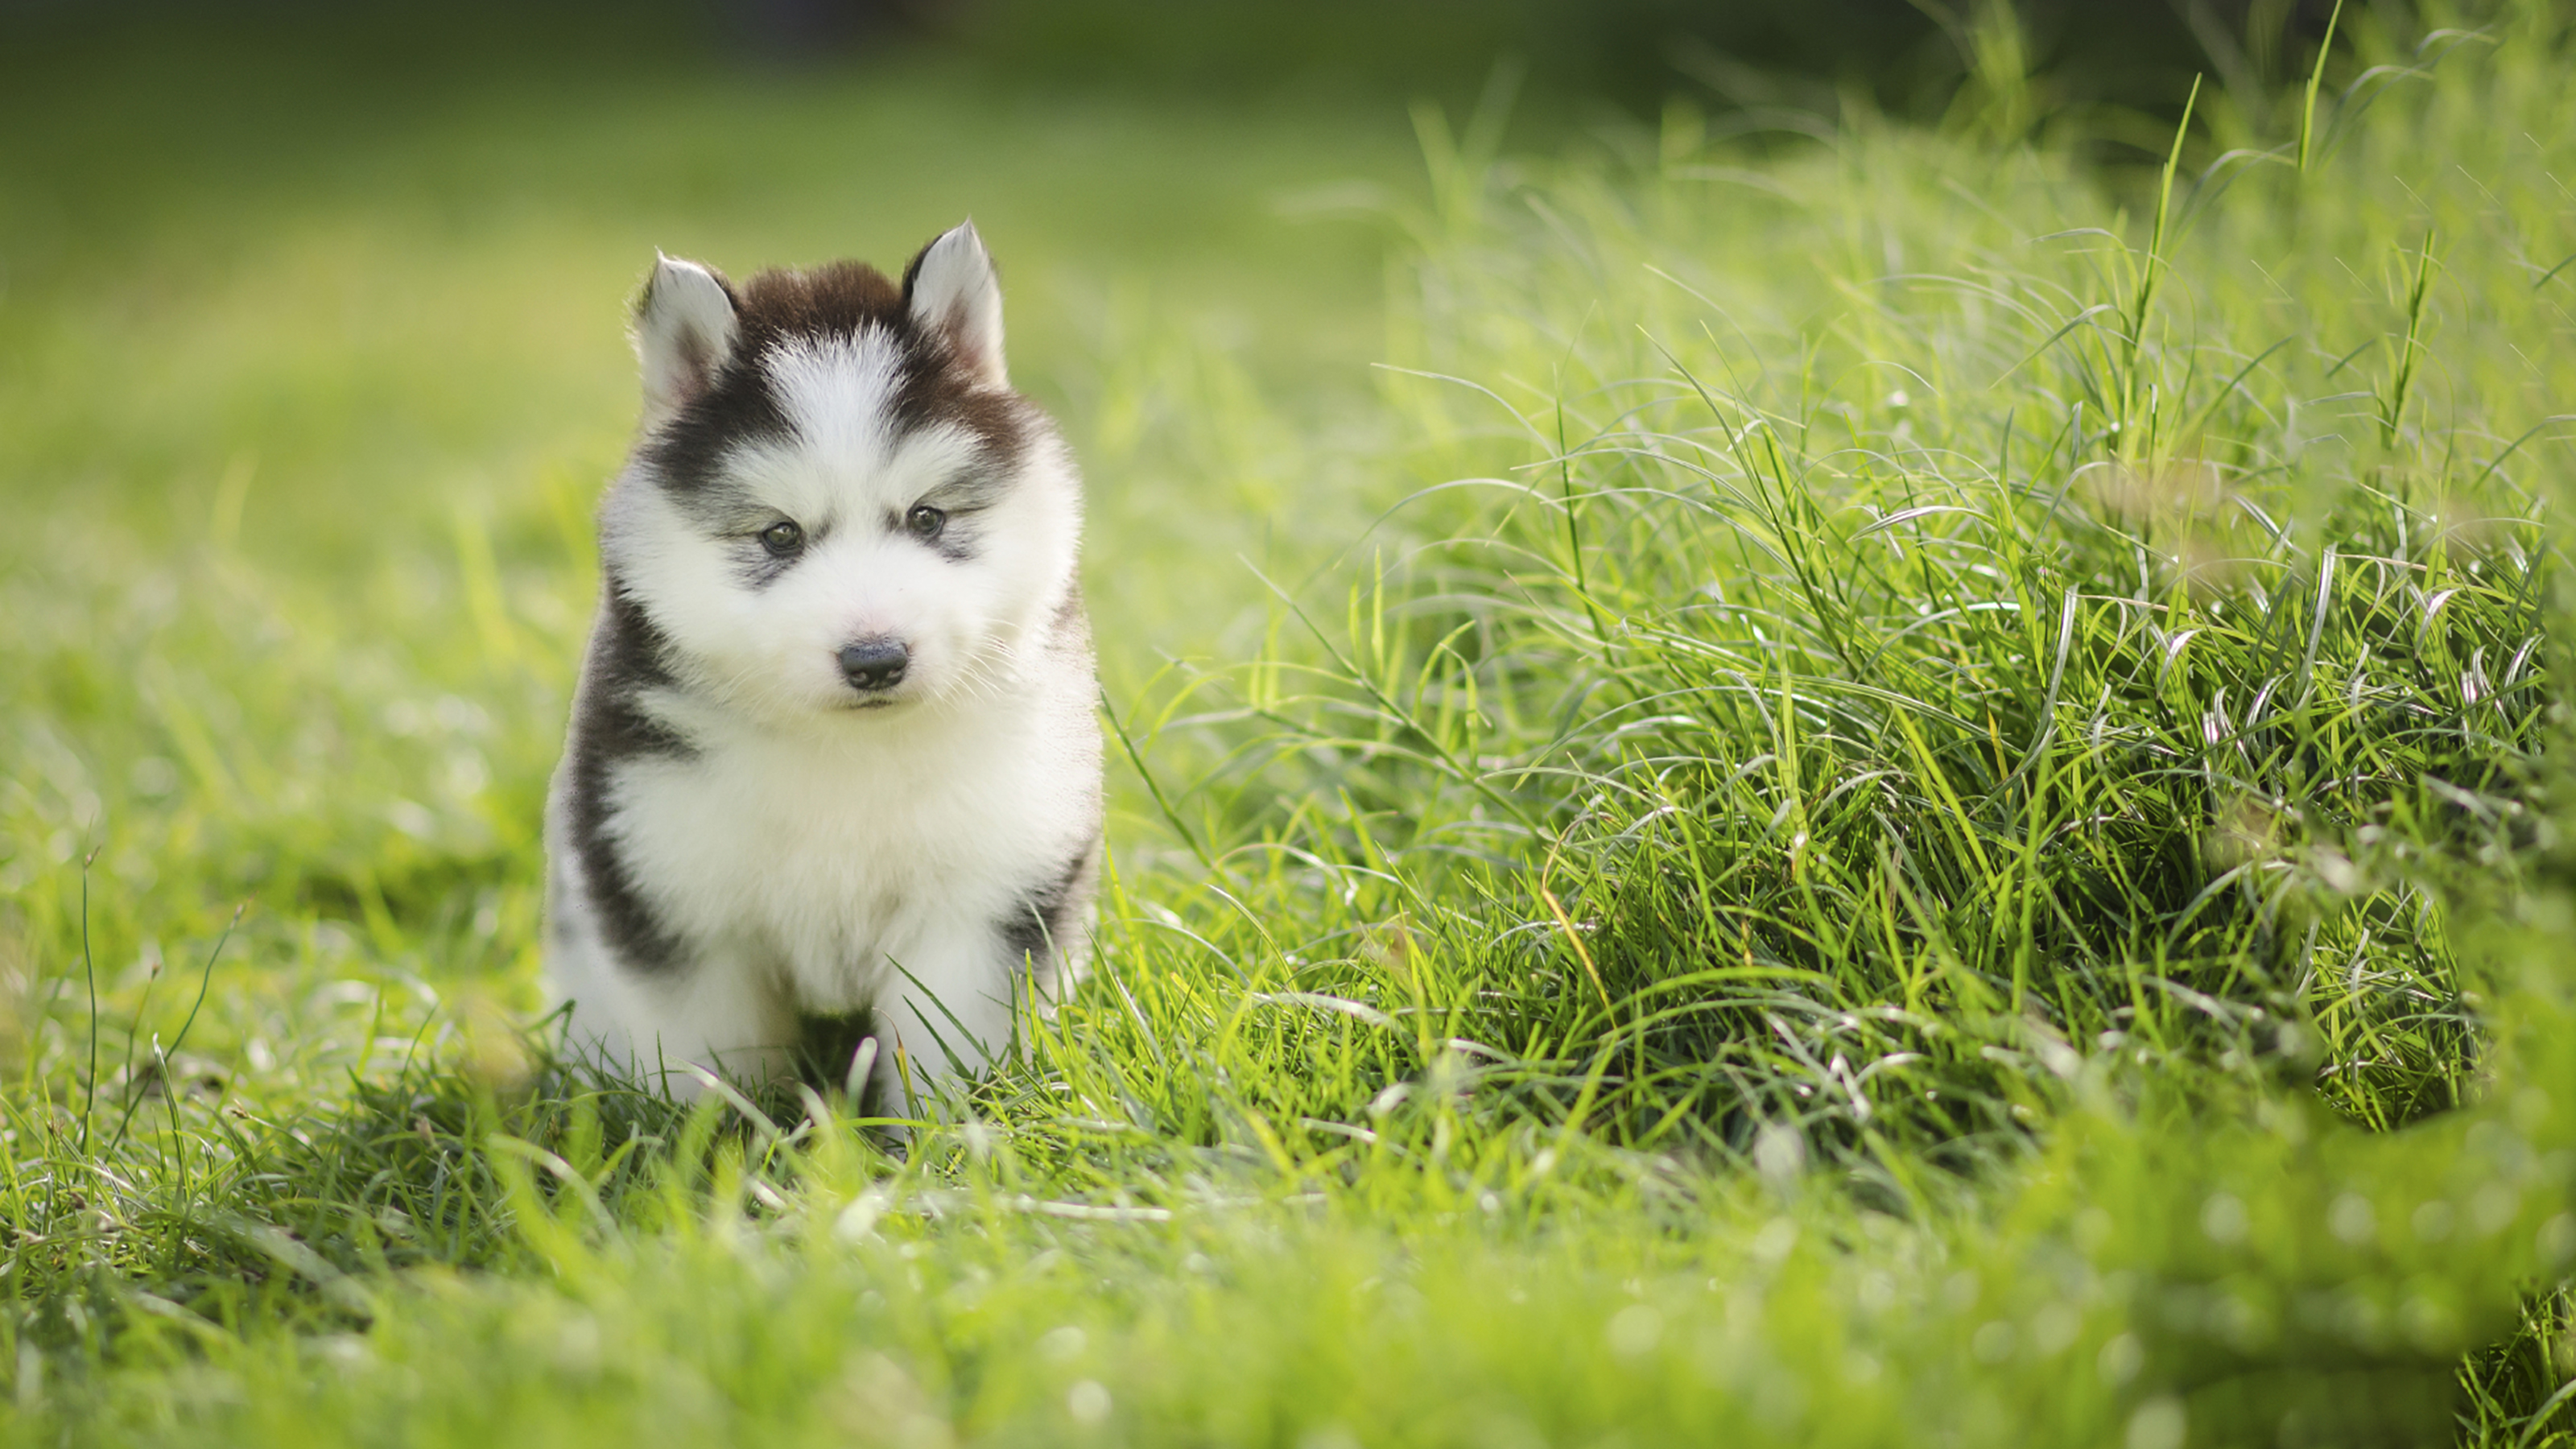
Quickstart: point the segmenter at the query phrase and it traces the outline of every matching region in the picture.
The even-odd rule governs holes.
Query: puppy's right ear
[[[732,353],[738,324],[733,297],[723,280],[703,265],[657,254],[658,262],[635,309],[635,342],[640,361],[647,424],[665,420],[707,390],[717,370]]]

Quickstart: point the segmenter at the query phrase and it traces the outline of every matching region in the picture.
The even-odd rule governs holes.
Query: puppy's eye
[[[801,527],[794,522],[781,520],[762,530],[759,537],[765,549],[774,556],[782,557],[793,554],[801,548],[805,538]]]
[[[937,538],[943,530],[947,515],[943,510],[927,504],[917,504],[911,508],[906,516],[906,527],[915,537],[925,541]]]

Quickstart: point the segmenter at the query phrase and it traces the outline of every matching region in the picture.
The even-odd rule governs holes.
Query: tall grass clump
[[[1298,804],[1270,838],[1352,864],[1400,853],[1415,895],[1387,898],[1388,930],[1459,944],[1479,976],[1460,1033],[1573,1074],[1552,1095],[1631,1141],[1746,1149],[1774,1126],[1895,1175],[2018,1134],[2080,1060],[2316,1085],[2349,1118],[2388,1128],[2459,1103],[2477,1069],[2477,1017],[2450,943],[2458,892],[2545,844],[2553,500],[2576,361],[2550,263],[2576,245],[2550,179],[2568,167],[2553,22],[2529,15],[2406,50],[2363,27],[2384,90],[2333,115],[2319,169],[2297,170],[2298,141],[2201,160],[2186,134],[2134,172],[2089,173],[2056,152],[1976,147],[1859,120],[1753,167],[1682,111],[1605,162],[1486,171],[1472,220],[1442,219],[1418,270],[1411,363],[1392,385],[1445,480],[1389,512],[1342,597],[1282,605],[1282,650],[1239,688]]]

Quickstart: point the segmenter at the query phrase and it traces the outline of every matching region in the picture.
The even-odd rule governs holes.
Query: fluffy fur
[[[915,1085],[983,1067],[1006,1045],[1016,993],[1047,999],[1080,969],[1101,841],[1100,751],[1092,654],[1076,573],[1082,499],[1075,467],[1048,419],[1007,384],[999,286],[971,223],[932,241],[897,282],[860,263],[761,273],[739,287],[691,262],[661,258],[635,312],[644,401],[641,436],[601,508],[602,597],[549,806],[549,977],[570,1006],[572,1044],[692,1091],[690,1064],[751,1080],[805,1066],[837,1082],[864,1036],[874,1035],[881,1084],[902,1060]]]

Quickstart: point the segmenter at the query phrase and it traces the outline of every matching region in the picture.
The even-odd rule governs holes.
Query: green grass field
[[[1654,125],[1566,106],[1515,130],[1505,70],[1474,107],[1356,92],[1083,89],[956,48],[807,71],[677,62],[647,45],[556,68],[242,41],[175,27],[0,52],[0,809],[0,1438],[37,1445],[949,1444],[2535,1446],[2576,1441],[2576,843],[2566,835],[2563,497],[2576,455],[2576,26],[2537,4],[2342,16],[2334,44],[2153,118],[2057,105],[1991,22],[1942,124],[1670,107]],[[887,264],[971,212],[1006,269],[1015,378],[1063,419],[1091,479],[1088,570],[1116,774],[1095,975],[964,1098],[924,1103],[902,1154],[823,1096],[674,1104],[552,1064],[541,1024],[539,810],[595,585],[589,512],[634,416],[622,308],[657,246],[736,270],[855,253]]]

